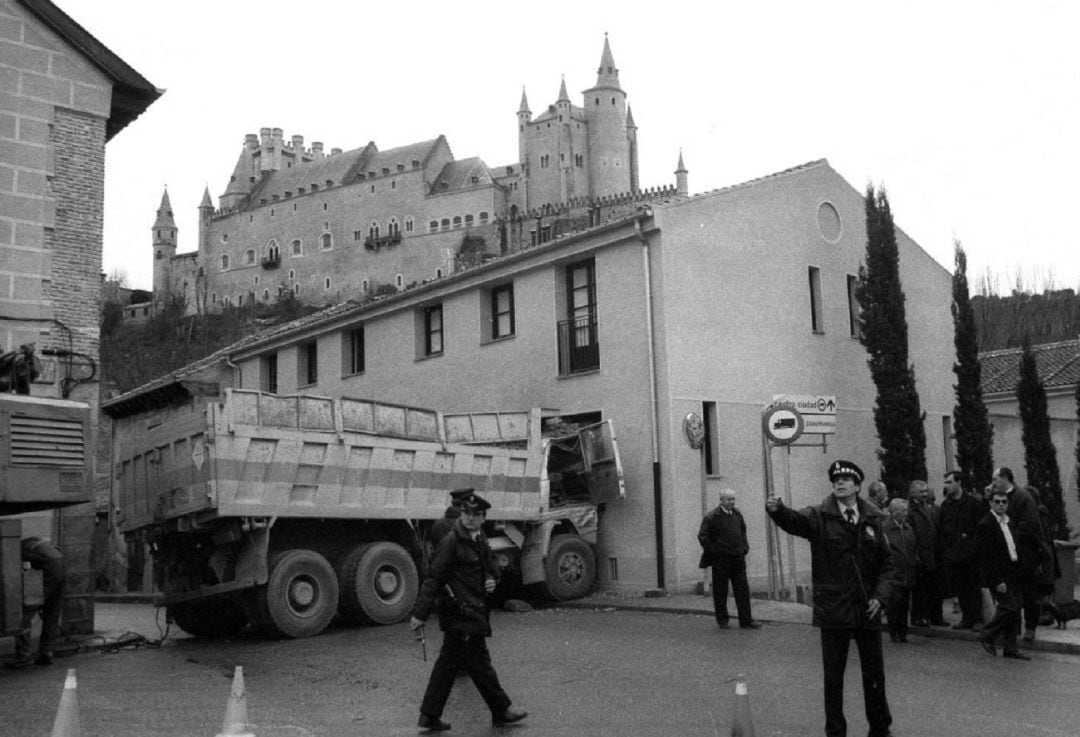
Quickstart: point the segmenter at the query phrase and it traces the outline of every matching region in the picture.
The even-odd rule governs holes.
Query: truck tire
[[[266,584],[256,588],[253,597],[253,618],[260,629],[270,636],[293,638],[311,637],[320,633],[327,627],[336,614],[339,596],[338,583],[331,565],[320,553],[305,549],[295,549],[275,554],[269,562],[269,578]]]
[[[375,542],[356,546],[343,555],[337,567],[338,578],[341,592],[339,608],[346,619],[366,624],[385,625],[399,622],[407,618],[418,596],[419,580],[416,565],[409,553],[400,545],[390,542]]]
[[[565,601],[583,597],[591,591],[596,579],[596,566],[594,552],[589,544],[576,535],[556,535],[551,540],[547,557],[545,561],[545,584],[548,594],[556,600]]]
[[[241,601],[234,597],[228,596],[180,603],[167,606],[167,617],[188,634],[198,637],[212,639],[232,638],[238,635],[248,623],[248,618]]]

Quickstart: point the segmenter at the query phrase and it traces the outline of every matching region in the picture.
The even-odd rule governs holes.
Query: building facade
[[[778,478],[776,490],[798,506],[819,502],[831,489],[824,471],[833,457],[853,459],[873,477],[878,445],[872,416],[876,393],[857,332],[853,286],[866,246],[863,197],[823,160],[696,197],[674,193],[603,211],[597,221],[553,240],[513,251],[436,280],[367,302],[346,302],[245,340],[187,372],[179,372],[115,399],[110,411],[161,412],[161,406],[202,402],[209,383],[290,394],[345,395],[456,411],[540,407],[574,419],[613,419],[622,457],[628,495],[603,508],[598,556],[600,580],[608,589],[690,591],[702,580],[696,534],[702,514],[716,504],[720,488],[736,488],[750,532],[749,576],[755,589],[764,590],[780,565],[801,582],[809,579],[809,552],[803,544],[793,547],[795,557],[777,561],[769,552],[764,502],[766,477]],[[910,349],[926,425],[928,464],[933,474],[951,467],[952,354],[951,277],[921,248],[898,229],[901,277],[907,297]],[[767,474],[762,431],[762,414],[775,395],[830,395],[838,402],[836,432],[797,446],[772,450]],[[691,414],[704,423],[704,446],[688,443],[684,425]],[[184,389],[184,380],[200,385],[199,393]]]
[[[0,353],[35,343],[44,370],[30,389],[33,395],[68,398],[90,404],[96,438],[100,387],[97,373],[101,295],[105,143],[141,114],[160,94],[159,90],[48,0],[0,0]],[[94,543],[96,506],[77,505],[58,512],[35,513],[23,519],[23,533],[60,541],[68,560],[69,580],[65,627],[92,627],[92,591],[91,550]],[[100,481],[108,502],[108,478]]]
[[[519,158],[508,165],[490,167],[480,158],[455,159],[445,137],[381,151],[373,142],[354,150],[325,149],[322,142],[306,143],[300,134],[286,139],[281,128],[268,128],[246,136],[238,160],[216,208],[207,190],[199,207],[198,251],[178,254],[178,232],[166,192],[153,225],[154,299],[182,297],[190,314],[273,301],[288,291],[307,304],[327,304],[388,292],[448,275],[462,264],[549,240],[565,230],[568,217],[586,217],[608,200],[639,196],[636,130],[606,37],[595,84],[583,93],[582,106],[572,104],[563,81],[556,101],[534,117],[523,90],[518,116]]]

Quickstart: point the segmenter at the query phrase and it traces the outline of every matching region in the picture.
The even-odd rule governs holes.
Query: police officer
[[[847,724],[843,712],[843,684],[850,643],[854,641],[859,651],[866,715],[870,726],[869,737],[890,737],[891,713],[886,699],[880,625],[881,608],[892,600],[893,570],[888,542],[882,532],[883,517],[875,506],[857,497],[865,474],[851,461],[837,460],[827,470],[834,491],[821,504],[796,511],[786,508],[780,498],[771,495],[766,502],[766,511],[784,531],[810,540],[812,554],[813,624],[820,628],[824,676],[825,730],[827,737],[847,737]]]
[[[434,608],[438,607],[440,629],[444,632],[441,650],[433,667],[421,706],[418,726],[425,731],[446,731],[451,725],[441,720],[441,716],[459,668],[466,670],[491,712],[493,725],[500,726],[518,722],[526,717],[526,712],[513,709],[492,665],[486,642],[491,633],[486,595],[494,591],[496,583],[490,561],[490,549],[482,528],[490,504],[472,490],[460,497],[461,515],[451,531],[439,541],[411,616],[410,627],[415,630],[422,627]]]
[[[21,540],[21,559],[33,569],[43,571],[43,584],[44,602],[42,608],[28,607],[23,610],[22,630],[15,637],[15,659],[5,665],[16,668],[25,667],[32,662],[41,665],[50,665],[53,661],[53,651],[59,632],[59,625],[64,599],[64,589],[66,574],[64,559],[60,551],[54,546],[38,537],[29,537]],[[31,632],[35,613],[40,613],[42,625],[37,658],[32,657]]]

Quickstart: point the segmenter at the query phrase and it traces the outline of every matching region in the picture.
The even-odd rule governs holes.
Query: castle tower
[[[524,86],[522,90],[521,102],[517,114],[519,126],[519,163],[523,168],[527,160],[527,127],[531,119],[531,114],[528,103]]]
[[[639,178],[637,136],[637,127],[634,121],[631,108],[628,104],[626,125],[627,131],[627,138],[629,147],[630,163],[631,191],[636,193],[640,190]]]
[[[631,189],[631,155],[627,129],[626,96],[619,83],[618,73],[606,34],[596,85],[584,92],[584,108],[588,130],[588,145],[589,195],[595,197],[626,192]]]
[[[198,249],[200,253],[206,253],[209,245],[207,241],[211,219],[214,212],[214,208],[210,194],[207,185],[204,189],[204,195],[199,206],[199,222]]]
[[[676,179],[676,188],[677,194],[688,195],[688,172],[685,167],[683,160],[682,150],[680,149],[677,167],[675,171]]]
[[[178,230],[176,226],[168,192],[165,188],[152,230],[153,236],[154,263],[153,268],[153,289],[155,306],[163,304],[171,295],[172,286],[171,281],[172,260],[176,253]]]

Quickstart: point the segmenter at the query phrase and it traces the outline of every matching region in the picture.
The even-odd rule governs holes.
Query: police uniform
[[[450,725],[440,720],[459,668],[466,671],[490,710],[495,726],[523,720],[527,713],[511,709],[511,701],[501,686],[491,661],[486,642],[491,633],[485,586],[487,580],[495,578],[490,566],[490,548],[482,530],[472,533],[459,518],[451,531],[439,540],[412,613],[412,626],[417,629],[437,607],[443,638],[441,649],[432,670],[421,706],[420,728],[431,731],[449,730]],[[462,513],[485,512],[491,505],[470,489],[461,499]]]

